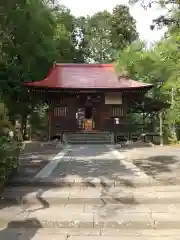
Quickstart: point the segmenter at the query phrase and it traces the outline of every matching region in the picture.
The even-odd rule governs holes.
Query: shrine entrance
[[[77,111],[76,116],[78,127],[78,129],[82,130],[93,131],[91,130],[95,129],[95,120],[94,115],[95,109],[90,106],[82,108],[78,108]]]
[[[86,107],[85,110],[85,119],[92,119],[93,115],[93,108],[91,107]]]
[[[85,107],[85,116],[84,125],[84,129],[88,131],[92,131],[93,129],[93,108],[88,106],[89,107]]]

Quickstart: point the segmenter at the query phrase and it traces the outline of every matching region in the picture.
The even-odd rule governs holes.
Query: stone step
[[[89,135],[90,136],[86,135],[71,135],[73,136],[68,136],[68,139],[77,139],[75,138],[82,139],[88,139],[86,138],[91,139],[108,139],[111,137],[109,136],[105,136],[107,135],[102,136],[98,136],[92,135],[93,136]]]
[[[83,141],[88,142],[86,141],[90,142],[93,142],[94,141],[98,143],[99,142],[110,142],[111,139],[107,138],[109,139],[105,138],[68,138],[67,141],[70,142],[75,142],[73,141],[81,142]]]
[[[70,144],[78,144],[76,145],[83,144],[103,144],[101,145],[105,144],[109,144],[112,142],[108,141],[104,141],[100,140],[102,141],[98,140],[100,141],[92,140],[67,140],[67,143]]]
[[[66,142],[70,143],[71,144],[82,144],[86,143],[91,144],[110,144],[111,142],[111,135],[109,133],[105,132],[100,133],[94,132],[96,133],[92,132],[85,133],[81,132],[83,133],[75,133],[67,134],[66,137]]]
[[[169,191],[158,191],[158,187],[154,188],[149,187],[129,188],[116,187],[108,188],[93,188],[83,187],[79,188],[73,187],[58,188],[50,189],[46,187],[42,188],[34,187],[7,187],[1,195],[0,204],[10,203],[11,204],[18,204],[22,203],[35,204],[41,202],[45,204],[129,204],[133,205],[140,204],[175,204],[180,203],[180,192],[172,189],[172,192],[169,188]]]
[[[110,142],[111,139],[109,138],[91,138],[93,137],[89,138],[90,137],[84,138],[77,137],[75,138],[67,138],[67,141],[80,141],[78,142],[83,141],[87,141],[91,142],[92,141],[101,142],[105,141],[106,142]]]
[[[108,134],[74,134],[66,136],[69,138],[79,137],[77,138],[86,138],[84,137],[92,138],[90,137],[95,138],[108,138],[111,136]]]
[[[66,142],[70,144],[72,143],[83,144],[85,142],[89,144],[95,144],[93,143],[100,144],[111,144],[111,139],[91,139],[85,138],[87,139],[67,139]]]
[[[112,139],[110,137],[102,136],[103,137],[89,136],[71,136],[73,137],[69,137],[68,136],[67,141],[76,141],[74,140],[80,141],[84,141],[82,140],[87,141],[88,140],[89,141],[93,141],[91,140],[98,141],[109,141]]]
[[[89,131],[85,130],[87,131],[80,131],[72,133],[66,133],[66,136],[79,135],[96,135],[94,136],[98,135],[96,136],[100,135],[98,136],[110,135],[110,132],[104,131],[97,131],[99,132],[95,131]]]
[[[55,179],[47,178],[42,179],[40,178],[33,178],[23,177],[16,176],[7,183],[8,186],[20,186],[18,185],[25,186],[30,186],[47,187],[51,188],[51,187],[55,188],[56,187],[66,187],[70,186],[73,187],[77,187],[86,186],[95,188],[96,187],[100,187],[102,186],[107,187],[111,186],[120,187],[118,186],[127,187],[137,187],[152,186],[150,187],[161,185],[161,182],[153,181],[153,182],[147,178],[135,177],[130,176],[126,177],[127,176],[122,176],[121,178],[115,179],[108,179],[88,178],[84,179],[78,178],[60,178],[60,177]]]
[[[104,135],[100,136],[101,135],[97,136],[99,135],[95,136],[97,135],[74,135],[66,137],[69,139],[108,139],[111,137],[107,135],[102,136]]]
[[[100,137],[90,136],[91,137],[87,136],[83,136],[77,137],[79,136],[72,136],[74,137],[69,137],[65,140],[69,142],[71,141],[75,141],[80,142],[85,141],[92,142],[94,141],[98,143],[99,142],[110,142],[111,140],[111,138],[110,137],[106,137],[104,136]]]
[[[25,153],[30,152],[38,151],[38,152],[48,149],[52,149],[54,150],[58,148],[61,149],[63,147],[61,143],[57,141],[50,141],[46,142],[40,141],[31,141],[33,142],[25,143],[24,151]]]
[[[113,205],[101,207],[100,209],[95,209],[93,212],[91,208],[84,208],[84,205],[74,205],[44,206],[34,205],[32,206],[21,206],[1,207],[0,214],[0,227],[3,227],[11,222],[11,227],[18,228],[24,227],[25,228],[85,228],[90,229],[94,228],[103,229],[119,229],[119,231],[126,229],[132,230],[135,229],[139,230],[154,229],[160,230],[175,229],[179,229],[180,221],[180,207],[177,211],[153,212],[149,212],[148,208],[144,208],[140,205],[133,209],[118,207]]]
[[[13,228],[0,228],[0,239],[4,240],[5,239],[16,239],[23,240],[27,239],[36,240],[121,240],[119,239],[128,240],[150,240],[148,239],[157,240],[179,240],[180,230],[172,229],[171,231],[167,230],[132,230],[106,229],[101,229],[95,228],[97,229],[91,228],[93,229],[81,228],[76,229],[74,228],[66,228],[62,229],[56,228],[50,229],[52,228],[40,229],[42,228],[28,229],[22,228],[20,229],[11,227]]]
[[[93,138],[110,138],[110,134],[70,134],[72,135],[67,135],[68,138],[74,138],[78,137],[79,138],[88,138],[86,137],[90,138],[92,137]]]

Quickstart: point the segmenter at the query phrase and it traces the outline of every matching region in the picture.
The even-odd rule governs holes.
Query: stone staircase
[[[75,174],[64,178],[56,176],[52,176],[42,179],[33,178],[32,176],[28,179],[16,177],[11,180],[1,194],[0,207],[0,240],[12,239],[19,240],[117,240],[121,239],[126,240],[180,240],[180,185],[166,184],[159,181],[153,181],[139,176],[133,177],[127,174],[112,178],[108,177],[108,172],[112,170],[107,168],[107,179],[97,178],[86,179],[85,177],[80,179]],[[71,166],[75,160],[62,160],[60,168],[63,171]],[[82,166],[82,162],[76,162],[79,171]],[[89,172],[100,160],[97,159],[92,167],[89,167]],[[66,161],[71,163],[65,167]],[[99,169],[99,176],[101,175],[102,169]],[[106,164],[104,160],[102,165]]]
[[[107,132],[103,132],[87,131],[82,131],[84,132],[68,133],[64,133],[64,134],[63,138],[66,143],[71,144],[110,144],[114,142],[114,137],[111,133]]]
[[[147,186],[137,188],[117,187],[108,188],[98,187],[82,187],[74,185],[74,187],[54,188],[25,186],[24,187],[12,186],[7,187],[4,192],[0,204],[0,228],[8,227],[17,231],[19,235],[23,234],[23,230],[26,237],[21,239],[41,240],[39,239],[61,239],[81,239],[98,240],[99,238],[103,240],[109,239],[116,240],[120,239],[131,240],[135,239],[139,240],[158,239],[179,239],[180,233],[180,200],[179,186],[159,186],[154,189]],[[9,239],[2,236],[0,231],[0,239]]]

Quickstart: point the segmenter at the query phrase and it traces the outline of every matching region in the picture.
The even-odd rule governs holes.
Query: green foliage
[[[12,171],[18,167],[18,159],[20,151],[20,148],[16,142],[14,142],[8,141],[7,134],[8,134],[8,130],[13,129],[11,122],[9,121],[7,108],[6,108],[5,104],[1,102],[0,105],[0,183],[7,178]]]
[[[0,83],[3,96],[3,98],[8,108],[11,119],[14,119],[15,114],[26,115],[31,111],[33,103],[29,98],[27,91],[23,85],[25,81],[35,79],[39,80],[44,76],[44,72],[50,67],[55,55],[55,47],[51,40],[54,35],[54,31],[53,27],[55,23],[55,19],[51,13],[51,10],[41,1],[37,1],[33,0],[26,2],[20,0],[17,2],[11,1],[9,4],[6,2],[1,3],[1,9],[3,9],[0,19],[2,23],[0,29],[2,33],[1,43],[2,41],[1,54],[6,57],[1,59]]]
[[[5,137],[0,137],[0,183],[4,181],[12,172],[13,170],[17,169],[19,164],[18,162],[20,151],[20,146],[15,142],[11,142]]]
[[[116,6],[111,14],[106,11],[97,13],[90,17],[81,17],[77,19],[72,15],[69,9],[61,5],[56,5],[53,1],[35,0],[31,0],[25,1],[21,0],[1,1],[0,6],[1,11],[0,18],[0,87],[0,95],[8,110],[9,119],[13,124],[18,114],[21,119],[22,126],[21,127],[22,131],[26,129],[27,116],[32,115],[33,129],[45,128],[47,117],[43,119],[39,117],[36,125],[34,120],[36,109],[40,104],[38,97],[32,97],[24,86],[24,82],[44,79],[54,62],[67,63],[91,61],[100,62],[112,62],[116,55],[118,49],[122,49],[134,40],[137,36],[135,22],[129,12],[129,7],[122,5]],[[4,120],[0,124],[7,125]]]
[[[48,126],[48,117],[47,113],[48,107],[47,105],[42,104],[36,107],[31,115],[31,117],[30,121],[32,130],[31,134],[32,138],[37,138],[35,139],[43,140],[49,136],[47,136],[48,130],[47,132]]]
[[[159,28],[166,26],[176,28],[180,28],[180,0],[160,0],[156,1],[150,0],[129,0],[129,3],[134,5],[135,4],[139,2],[144,9],[147,10],[149,9],[147,8],[152,8],[154,4],[155,5],[159,7],[163,10],[164,10],[164,13],[163,13],[155,19],[153,21],[151,27],[152,31],[156,26]],[[176,14],[173,13],[175,12]]]
[[[2,135],[6,135],[7,131],[8,130],[13,128],[13,127],[10,121],[9,122],[8,111],[4,103],[2,102],[0,102],[0,136]]]
[[[166,111],[165,118],[166,124],[170,125],[171,133],[170,138],[175,140],[176,136],[176,130],[174,130],[180,123],[180,50],[180,32],[178,28],[172,32],[171,30],[167,32],[168,37],[165,38],[158,43],[151,49],[147,50],[144,43],[140,42],[135,42],[122,51],[121,51],[116,63],[119,73],[127,72],[130,77],[137,80],[154,84],[154,88],[148,94],[155,99],[158,99],[164,102],[170,103],[171,107]]]
[[[85,49],[84,51],[86,55],[86,61],[90,62],[90,61],[102,63],[112,62],[116,57],[118,50],[123,49],[130,43],[135,40],[138,36],[136,29],[135,21],[129,12],[129,8],[124,5],[118,5],[114,8],[112,13],[105,11],[99,12],[90,17],[84,18],[79,18],[78,25],[80,36],[81,42]]]
[[[22,125],[26,123],[26,119],[33,111],[35,106],[39,104],[39,98],[32,98],[24,86],[24,82],[41,80],[47,75],[49,70],[52,66],[54,61],[61,62],[84,62],[84,57],[81,52],[77,47],[78,42],[75,33],[75,19],[67,8],[61,6],[57,6],[47,1],[40,0],[18,1],[10,0],[12,1],[4,1],[0,3],[1,14],[0,15],[0,32],[1,36],[0,43],[0,95],[8,110],[8,116],[13,123],[17,115],[21,116],[22,120]],[[21,127],[24,129],[25,125]]]

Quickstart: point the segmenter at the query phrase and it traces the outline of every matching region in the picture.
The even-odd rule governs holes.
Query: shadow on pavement
[[[35,236],[38,229],[41,228],[42,228],[41,223],[35,218],[30,218],[25,220],[19,221],[12,221],[8,223],[7,227],[0,231],[0,239],[3,240],[16,240],[20,239],[25,240],[30,240]],[[26,229],[31,228],[28,230]]]
[[[13,188],[11,193],[11,187],[13,187],[13,180],[5,190],[5,198],[0,200],[0,209],[10,206],[17,205],[26,204],[26,201],[21,201],[26,195],[31,193],[36,192],[36,198],[42,206],[40,208],[31,210],[31,213],[41,209],[46,209],[50,207],[50,204],[43,198],[43,194],[47,191],[55,187],[55,185],[50,185],[53,183],[53,179],[60,179],[62,183],[57,183],[57,187],[60,188],[67,187],[68,177],[78,177],[83,180],[85,180],[85,186],[93,188],[97,188],[96,184],[91,179],[100,179],[100,186],[102,206],[108,205],[106,201],[108,197],[111,197],[116,204],[121,204],[118,209],[123,205],[134,204],[138,204],[134,199],[133,194],[125,195],[121,197],[115,197],[118,193],[118,192],[114,193],[110,192],[111,182],[119,181],[122,186],[133,188],[135,187],[132,177],[135,173],[120,162],[119,159],[115,159],[110,152],[108,148],[100,146],[93,146],[89,147],[85,146],[86,150],[84,151],[84,146],[77,146],[71,152],[71,149],[68,153],[61,161],[50,177],[50,179],[43,179],[45,185],[40,185],[43,183],[38,179],[34,179],[33,175],[27,177],[32,181],[29,185],[25,182],[21,185],[15,185],[18,187],[22,188],[22,191],[17,193],[15,192],[15,188]],[[25,153],[28,159],[38,160],[38,153],[36,159],[33,153]],[[19,175],[14,178],[21,176],[23,181],[23,175]],[[121,188],[118,189],[119,193],[121,193]],[[111,214],[113,214],[113,209],[111,209]],[[126,175],[128,175],[128,179],[125,178]],[[24,212],[28,211],[26,207]],[[46,181],[50,182],[49,186]],[[13,198],[13,202],[11,202],[11,198]]]
[[[55,186],[56,182],[53,183],[54,179],[59,179],[61,183],[57,182],[57,187],[60,188],[67,187],[67,184],[69,177],[82,180],[85,180],[85,186],[96,188],[96,184],[91,179],[100,179],[101,192],[102,208],[106,205],[107,207],[106,197],[111,197],[119,206],[115,206],[109,210],[109,214],[115,214],[116,210],[119,210],[123,205],[138,204],[133,195],[132,188],[136,187],[134,180],[136,173],[133,169],[127,167],[122,163],[120,159],[116,159],[110,153],[109,149],[96,146],[90,147],[84,146],[77,146],[72,151],[70,150],[66,156],[62,159],[60,163],[48,178],[44,180],[44,185],[37,185],[43,183],[40,181],[34,182],[34,187],[32,184],[34,180],[33,177],[30,185],[26,184],[22,184],[24,185],[21,195],[17,197],[17,202],[11,204],[9,201],[9,205],[17,204],[21,204],[23,196],[36,190],[37,192],[36,197],[42,205],[42,209],[50,208],[50,204],[43,198],[43,193]],[[162,173],[168,173],[172,172],[171,164],[176,164],[180,161],[174,156],[165,156],[156,154],[158,155],[143,159],[134,160],[133,164],[146,174],[155,178]],[[110,182],[118,181],[119,183],[117,191],[112,193],[110,190],[111,186]],[[122,195],[120,193],[123,193],[123,187],[127,187],[130,193]],[[0,209],[4,208],[3,198],[0,202]],[[17,222],[12,222],[9,224],[13,225],[17,224]],[[13,192],[9,193],[16,195],[16,191]],[[119,194],[122,196],[120,197],[115,197]],[[31,211],[36,211],[39,209],[35,209]],[[31,239],[31,235],[27,240]],[[22,225],[27,223],[23,222]],[[0,238],[0,240],[4,238]]]
[[[179,177],[175,174],[174,173],[178,170],[180,166],[180,161],[177,156],[163,155],[156,155],[158,156],[153,156],[146,158],[133,160],[133,164],[135,165],[148,175],[163,182],[164,181],[166,181],[174,174],[174,181],[176,176],[177,177]],[[162,179],[161,177],[162,175]],[[163,177],[164,175],[164,179]]]

